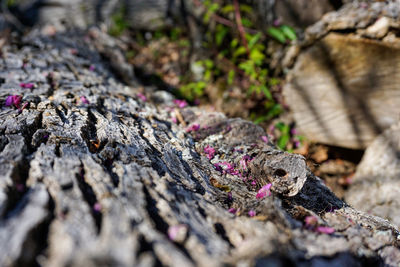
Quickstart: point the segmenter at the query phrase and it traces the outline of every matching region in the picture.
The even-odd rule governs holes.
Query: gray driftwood
[[[48,37],[33,33],[19,42],[2,47],[0,65],[0,100],[2,104],[0,112],[0,266],[19,266],[37,264],[44,266],[95,266],[102,265],[125,266],[219,266],[229,264],[245,266],[275,264],[373,264],[384,263],[395,266],[400,263],[398,244],[399,231],[387,221],[355,210],[336,197],[323,183],[308,170],[302,157],[278,151],[260,139],[265,133],[260,127],[240,119],[228,119],[219,113],[210,113],[190,108],[179,109],[169,102],[165,102],[157,107],[140,100],[133,88],[124,85],[116,79],[96,49],[111,41],[106,35],[93,35],[85,40],[79,32]],[[305,226],[304,219],[310,215],[316,216],[318,225],[333,227],[336,231],[332,234],[319,233]],[[213,164],[224,161],[231,163],[243,176],[255,178],[255,186],[236,174],[218,171]],[[3,105],[7,95],[21,94],[28,105],[23,111]],[[267,183],[272,183],[272,195],[261,199],[256,198],[257,190]],[[207,144],[217,150],[211,162],[203,152]],[[189,134],[183,126],[198,122],[201,129]],[[247,170],[239,167],[244,155],[253,157]],[[34,89],[20,88],[20,82],[35,84]],[[171,115],[179,118],[180,126],[171,122]],[[250,209],[257,214],[253,217],[247,216]],[[232,208],[236,209],[235,214],[228,212]]]
[[[363,149],[378,135],[391,125],[397,121],[400,113],[400,75],[400,40],[397,34],[400,28],[400,1],[373,2],[369,3],[355,1],[346,5],[338,11],[326,14],[319,22],[307,29],[300,53],[293,68],[290,72],[284,91],[287,103],[291,107],[298,126],[306,136],[315,141],[328,144],[350,148]],[[299,47],[293,47],[290,51],[298,51]],[[290,58],[290,53],[286,56]],[[290,60],[285,63],[290,64]]]

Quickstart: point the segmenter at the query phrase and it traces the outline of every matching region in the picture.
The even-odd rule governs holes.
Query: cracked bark
[[[265,134],[261,128],[241,119],[228,119],[220,113],[207,113],[195,108],[186,108],[179,111],[188,125],[198,122],[202,129],[189,135],[182,127],[171,122],[170,117],[173,107],[168,103],[157,107],[137,99],[134,89],[119,82],[106,66],[96,49],[105,36],[95,35],[85,42],[77,32],[56,35],[50,38],[33,33],[19,43],[6,46],[2,49],[0,64],[0,78],[5,79],[0,88],[0,99],[2,103],[9,94],[22,94],[24,101],[29,101],[29,107],[21,112],[11,107],[1,107],[0,116],[0,266],[39,264],[45,266],[95,266],[99,264],[127,266],[149,266],[156,265],[179,266],[217,266],[241,263],[247,265],[274,263],[299,265],[309,263],[385,263],[393,266],[400,262],[397,229],[387,221],[360,212],[348,206],[323,185],[306,167],[301,157],[281,152],[259,138]],[[333,227],[336,231],[330,235],[315,232],[304,226],[304,218],[309,215],[315,215],[320,225]],[[260,200],[256,198],[257,190],[267,183],[272,183],[272,195]],[[232,172],[220,172],[212,165],[226,161],[233,166]],[[215,155],[210,161],[203,152],[207,145],[216,149]],[[31,90],[18,87],[20,82],[32,82],[37,86]],[[172,227],[180,229],[180,237],[170,239]],[[246,154],[253,158],[246,167],[240,167]],[[255,218],[247,215],[250,210],[257,212]],[[82,103],[80,96],[85,96],[90,104]],[[228,208],[236,208],[236,214],[229,213]],[[89,69],[90,64],[96,66],[93,71]],[[76,49],[79,54],[71,53],[71,49]]]

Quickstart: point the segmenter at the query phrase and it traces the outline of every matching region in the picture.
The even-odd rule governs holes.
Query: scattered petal
[[[204,148],[204,152],[207,156],[207,158],[211,160],[213,158],[214,158],[215,153],[215,149],[208,145]]]
[[[200,125],[198,124],[194,124],[185,130],[187,131],[185,132],[192,132],[192,131],[194,132],[199,130],[200,129]]]
[[[317,232],[327,234],[331,234],[335,232],[335,229],[331,227],[323,226],[319,226],[314,230]]]
[[[256,214],[257,213],[253,210],[250,210],[248,213],[248,214],[250,217],[254,217]]]
[[[261,136],[262,141],[265,141],[263,142],[268,143],[268,137],[266,136]]]
[[[188,230],[188,229],[187,225],[183,224],[177,224],[179,225],[170,226],[168,229],[168,237],[171,241],[178,242],[178,243],[183,242],[186,238]]]
[[[259,199],[263,199],[265,197],[270,195],[271,194],[270,189],[272,185],[271,183],[268,184],[263,186],[257,193],[256,198]]]
[[[31,89],[35,86],[34,85],[33,83],[20,83],[20,87],[24,88]]]
[[[90,103],[85,96],[81,96],[80,98],[81,102],[86,104],[90,104]]]
[[[314,227],[318,222],[318,221],[317,217],[313,216],[307,216],[304,221],[305,221],[306,226]]]
[[[19,108],[19,112],[22,112],[29,104],[29,102],[25,102],[21,108]]]
[[[95,70],[95,66],[94,65],[90,65],[89,68],[90,71],[94,71]]]
[[[96,202],[93,206],[94,211],[99,212],[101,211],[102,207],[100,203]]]
[[[13,103],[13,95],[12,97],[11,95],[7,97],[5,102],[5,106],[11,106]]]
[[[233,199],[232,192],[228,192],[227,197],[228,201],[233,201]]]
[[[184,100],[175,99],[173,102],[175,103],[173,104],[176,104],[179,108],[183,108],[187,106],[187,102]]]
[[[147,97],[143,94],[141,93],[137,93],[137,97],[143,101],[144,102],[148,101],[147,100]]]
[[[173,123],[177,124],[177,118],[176,117],[172,117],[171,120]]]
[[[231,208],[227,210],[229,211],[227,212],[229,212],[233,214],[234,214],[238,211],[237,210],[236,208]]]

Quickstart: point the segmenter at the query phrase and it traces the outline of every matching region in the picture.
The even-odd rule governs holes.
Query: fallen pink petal
[[[273,184],[268,184],[261,187],[261,188],[257,193],[256,198],[259,199],[263,199],[265,197],[270,195],[271,194],[270,189],[272,185]]]
[[[263,142],[268,143],[268,137],[266,136],[261,136],[262,141],[265,141]]]
[[[184,100],[175,99],[173,102],[175,103],[173,104],[176,104],[179,108],[183,108],[187,106],[187,102]]]
[[[250,210],[248,213],[248,214],[250,217],[254,217],[256,214],[257,213],[253,210]]]
[[[7,97],[5,102],[5,106],[11,106],[13,103],[13,95],[12,97],[11,95]]]
[[[183,224],[177,224],[179,225],[170,226],[167,231],[168,237],[171,241],[178,242],[183,242],[186,237],[188,230],[188,229],[187,225]]]
[[[331,234],[335,232],[335,229],[331,227],[323,226],[319,226],[314,230],[317,232],[327,234]]]
[[[143,101],[144,102],[148,101],[147,100],[147,97],[143,94],[141,93],[137,93],[137,97]]]
[[[95,70],[95,66],[94,65],[90,65],[89,68],[90,71],[94,71]]]
[[[213,158],[214,158],[215,153],[215,149],[208,145],[204,148],[204,152],[207,156],[207,158],[211,160]]]
[[[231,208],[227,210],[229,211],[227,212],[234,214],[238,211],[237,210],[236,208]]]
[[[306,226],[314,226],[316,225],[318,221],[317,217],[313,216],[307,216],[304,221],[305,221]]]
[[[86,97],[85,96],[81,96],[80,98],[81,102],[86,104],[90,104],[90,103]]]
[[[93,205],[93,209],[97,212],[100,212],[102,208],[101,204],[97,202]]]
[[[187,131],[185,132],[194,132],[199,130],[200,129],[200,125],[198,124],[194,124],[185,130]]]
[[[31,89],[35,86],[34,85],[33,83],[20,83],[20,87],[24,88]]]

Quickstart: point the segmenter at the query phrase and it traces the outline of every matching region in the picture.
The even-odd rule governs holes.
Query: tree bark
[[[22,40],[2,48],[0,64],[0,99],[3,104],[9,95],[23,95],[22,102],[11,107],[2,105],[0,112],[0,266],[18,266],[38,264],[45,266],[95,266],[99,265],[138,266],[199,266],[291,264],[372,264],[383,263],[394,266],[400,263],[400,252],[398,248],[398,230],[386,220],[357,211],[339,199],[316,177],[306,167],[304,157],[279,151],[261,139],[265,134],[262,128],[241,119],[228,119],[220,113],[208,113],[195,108],[180,108],[169,102],[155,106],[144,101],[134,88],[122,84],[110,70],[110,63],[100,57],[116,47],[106,45],[113,41],[109,36],[91,31],[84,39],[84,33],[71,32],[48,37],[33,32]],[[258,189],[270,182],[272,195],[256,197]],[[33,83],[33,88],[22,88],[20,83]],[[315,216],[313,223],[305,223],[306,216]],[[178,118],[180,125],[171,122],[171,116]],[[21,112],[15,106],[22,107],[25,103],[29,103]],[[197,122],[201,127],[192,127]]]
[[[288,77],[284,92],[285,97],[294,114],[295,119],[299,127],[305,135],[314,141],[337,146],[358,149],[364,149],[373,139],[398,120],[400,97],[399,85],[400,78],[398,74],[400,70],[400,40],[396,34],[400,27],[399,13],[400,4],[397,0],[392,2],[362,3],[355,2],[345,5],[341,10],[325,15],[322,20],[307,29],[305,38],[301,46],[301,51]],[[294,48],[290,51],[300,51]]]

